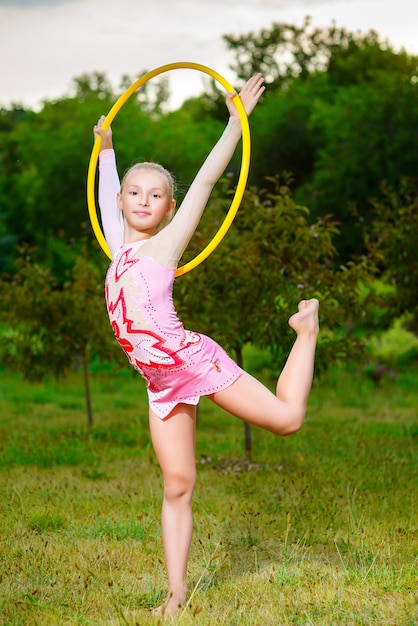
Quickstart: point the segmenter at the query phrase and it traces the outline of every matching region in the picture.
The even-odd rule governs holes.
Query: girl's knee
[[[185,474],[174,473],[170,472],[164,475],[164,496],[166,499],[173,500],[186,497],[191,498],[193,493],[196,481],[196,471]]]

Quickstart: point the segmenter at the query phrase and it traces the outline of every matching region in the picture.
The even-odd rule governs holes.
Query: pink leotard
[[[178,403],[197,404],[200,397],[226,388],[241,375],[242,371],[218,344],[207,336],[186,330],[176,314],[172,296],[173,282],[178,261],[196,227],[213,186],[229,162],[240,135],[240,122],[232,118],[221,138],[201,168],[182,204],[171,223],[151,238],[132,243],[123,243],[123,225],[120,221],[115,197],[120,188],[113,149],[100,152],[99,201],[105,235],[113,256],[106,278],[106,303],[112,327],[118,341],[131,363],[145,379],[151,408],[161,418],[167,417]]]

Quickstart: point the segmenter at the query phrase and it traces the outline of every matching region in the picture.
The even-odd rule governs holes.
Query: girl
[[[312,381],[318,328],[318,300],[301,301],[289,323],[298,335],[278,382],[275,394],[245,372],[210,338],[184,329],[176,314],[171,297],[175,271],[180,258],[197,226],[212,189],[231,159],[241,135],[241,124],[232,97],[236,94],[227,94],[226,102],[230,117],[224,132],[198,173],[174,218],[173,180],[165,169],[154,163],[138,163],[128,170],[120,185],[116,168],[111,131],[102,131],[103,116],[94,128],[94,134],[102,137],[100,159],[99,202],[105,236],[113,256],[106,278],[106,299],[109,316],[116,338],[132,364],[146,380],[150,407],[149,416],[151,438],[163,475],[162,534],[169,589],[165,603],[155,610],[156,615],[171,616],[185,603],[188,591],[186,580],[188,557],[192,534],[192,497],[196,477],[195,442],[196,406],[201,395],[205,395],[220,407],[240,418],[279,435],[289,435],[299,430],[303,422]],[[246,84],[239,95],[246,112],[249,116],[265,89],[262,74],[255,74]]]

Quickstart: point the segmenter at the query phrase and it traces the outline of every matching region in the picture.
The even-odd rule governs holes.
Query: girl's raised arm
[[[102,125],[106,117],[102,116],[94,128],[94,136],[102,136],[101,150],[99,156],[99,179],[98,200],[103,228],[105,238],[113,257],[123,242],[123,224],[120,218],[120,212],[117,205],[117,195],[120,190],[120,182],[117,170],[115,155],[113,148],[112,133],[110,128],[106,131],[102,131]]]
[[[170,266],[176,265],[194,232],[198,224],[213,188],[230,161],[241,136],[241,125],[238,113],[232,99],[235,93],[226,95],[226,103],[231,116],[224,132],[200,169],[175,216],[171,222],[155,236],[160,250],[164,249],[167,255],[165,262]],[[256,74],[248,81],[239,94],[245,110],[248,116],[252,112],[265,89],[262,74]]]

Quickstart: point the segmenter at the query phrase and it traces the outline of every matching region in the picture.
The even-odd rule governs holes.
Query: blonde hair
[[[170,172],[158,163],[152,162],[138,162],[129,168],[125,173],[122,180],[121,185],[121,190],[122,190],[127,178],[134,172],[140,170],[150,170],[154,171],[158,173],[164,178],[169,195],[171,200],[173,199],[175,191],[175,183],[174,178]]]
[[[172,174],[160,164],[155,162],[138,162],[125,171],[124,175],[121,182],[121,192],[128,177],[134,172],[142,170],[151,170],[161,175],[165,182],[169,197],[169,202],[171,203],[174,197],[176,190],[175,180]],[[174,214],[174,208],[167,217],[163,219],[158,229],[159,230],[170,222]]]

